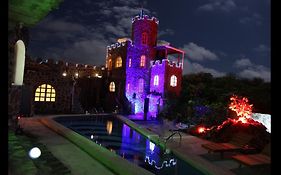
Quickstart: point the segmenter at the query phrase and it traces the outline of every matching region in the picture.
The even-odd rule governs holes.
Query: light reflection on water
[[[111,116],[102,117],[88,116],[86,117],[67,117],[67,119],[63,119],[63,117],[59,117],[55,120],[78,133],[86,137],[96,143],[106,148],[110,151],[129,161],[138,165],[156,174],[171,175],[176,175],[181,174],[187,172],[191,175],[203,175],[197,171],[191,168],[173,155],[172,153],[168,154],[158,146],[133,129],[116,118]]]

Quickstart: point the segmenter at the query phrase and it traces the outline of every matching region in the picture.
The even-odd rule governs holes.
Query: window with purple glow
[[[115,92],[115,83],[113,82],[111,82],[109,86],[109,91],[111,92]]]
[[[144,78],[143,80],[142,78],[138,80],[138,92],[143,92],[144,82]]]
[[[146,58],[144,54],[143,56],[142,54],[140,62],[140,67],[144,67],[145,65]]]
[[[129,60],[128,67],[131,67],[131,61],[132,61],[130,57]]]
[[[154,84],[153,82],[154,86],[158,86],[159,84],[159,77],[160,76],[156,75],[154,77]]]
[[[128,82],[127,87],[127,91],[131,90],[130,89],[130,84]]]
[[[175,87],[177,86],[177,77],[174,75],[172,75],[170,79],[170,86]]]

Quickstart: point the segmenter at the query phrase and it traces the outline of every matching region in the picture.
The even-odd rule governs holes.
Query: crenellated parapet
[[[155,60],[150,62],[151,66],[154,67],[156,66],[163,67],[161,66],[166,65],[170,67],[178,68],[182,68],[182,64],[180,63],[175,62],[177,61],[171,61],[167,59],[164,59],[160,60]]]
[[[147,15],[138,15],[133,18],[132,19],[132,23],[134,23],[136,21],[143,20],[152,21],[156,23],[157,24],[159,24],[159,20],[155,17],[151,17]]]
[[[127,42],[131,43],[131,41],[129,40],[128,40],[121,42],[117,42],[112,44],[108,46],[107,47],[107,51],[117,49],[115,48],[119,48],[126,45]]]
[[[53,59],[47,59],[39,61],[31,60],[31,59],[26,62],[26,71],[29,72],[33,72],[37,74],[45,74],[45,72],[53,76],[61,76],[65,77],[66,76],[79,78],[77,77],[96,77],[100,78],[105,70],[105,66],[98,66],[86,64],[77,64],[69,62],[65,62],[61,60],[54,61]]]

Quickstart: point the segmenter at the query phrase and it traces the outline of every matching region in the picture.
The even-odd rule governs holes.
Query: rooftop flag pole
[[[141,10],[141,14],[140,15],[142,19],[144,15],[144,12],[142,8]]]

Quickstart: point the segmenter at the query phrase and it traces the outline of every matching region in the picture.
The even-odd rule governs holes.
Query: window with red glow
[[[138,84],[138,92],[143,92],[144,86],[144,79],[139,79]]]
[[[143,56],[142,54],[140,62],[140,67],[144,67],[145,65],[146,58],[144,54]]]
[[[154,86],[158,86],[159,84],[159,77],[160,76],[156,75],[154,77],[154,83],[153,81]]]
[[[142,40],[141,40],[143,45],[147,45],[148,41],[148,36],[146,32],[143,32],[142,35]]]
[[[170,86],[175,87],[177,86],[177,77],[174,75],[172,75],[170,79]]]

